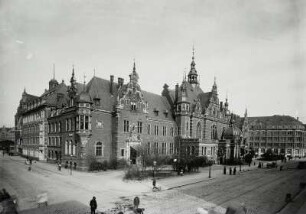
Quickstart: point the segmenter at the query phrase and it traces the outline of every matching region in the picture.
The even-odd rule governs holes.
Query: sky
[[[29,94],[41,95],[48,86],[48,82],[53,76],[53,63],[55,67],[55,77],[60,83],[63,79],[68,85],[74,64],[77,82],[89,81],[94,75],[106,79],[113,75],[117,78],[122,77],[127,81],[135,59],[141,89],[160,94],[166,82],[173,90],[176,83],[181,83],[185,73],[189,73],[193,47],[194,45],[196,68],[200,78],[200,86],[206,92],[211,90],[215,76],[218,87],[219,98],[221,102],[228,96],[230,110],[242,116],[247,108],[249,116],[290,115],[306,123],[306,0],[259,0],[255,1],[243,0],[158,0],[150,1],[134,0],[0,0],[0,126],[14,126],[14,118],[24,87]]]

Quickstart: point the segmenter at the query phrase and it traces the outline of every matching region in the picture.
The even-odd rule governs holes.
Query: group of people
[[[229,167],[229,175],[233,175],[231,174],[236,175],[237,170],[235,166],[232,170],[232,167]],[[224,166],[224,174],[226,174],[226,170],[227,172],[226,167],[226,166]]]

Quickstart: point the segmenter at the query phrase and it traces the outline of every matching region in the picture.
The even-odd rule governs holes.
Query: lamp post
[[[70,161],[71,159],[70,164],[70,175],[72,175],[72,154],[70,157],[71,157]]]
[[[209,178],[211,178],[211,163],[209,166]]]
[[[156,161],[153,161],[153,180],[155,178],[155,174],[156,166]]]
[[[210,160],[209,163],[209,177],[207,178],[211,178],[211,172],[212,160]]]

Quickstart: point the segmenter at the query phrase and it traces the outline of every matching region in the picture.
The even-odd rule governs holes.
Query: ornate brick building
[[[113,75],[107,80],[94,76],[87,84],[80,84],[76,82],[73,69],[69,86],[58,84],[56,80],[50,80],[49,89],[40,97],[33,96],[21,102],[16,119],[22,131],[21,137],[23,154],[37,157],[34,151],[43,152],[43,156],[52,161],[61,161],[78,169],[83,170],[88,167],[88,159],[94,158],[98,161],[124,158],[132,163],[137,163],[139,159],[139,146],[145,147],[147,153],[163,155],[178,155],[182,157],[191,156],[207,156],[213,159],[217,159],[218,149],[218,143],[224,131],[229,126],[230,114],[227,98],[225,102],[219,101],[216,79],[214,81],[211,91],[205,93],[200,87],[193,53],[189,74],[180,84],[175,85],[174,90],[165,84],[161,95],[143,91],[139,83],[139,78],[136,68],[135,62],[128,80],[125,84],[123,77],[115,81]],[[34,133],[29,127],[37,126]]]

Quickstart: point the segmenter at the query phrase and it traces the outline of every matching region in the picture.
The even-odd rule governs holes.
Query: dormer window
[[[135,110],[134,111],[136,110],[136,103],[133,103],[132,101],[131,106],[131,110]]]
[[[154,108],[154,112],[155,116],[159,116],[158,115],[159,112],[157,108]]]
[[[95,106],[100,106],[100,99],[98,98],[94,98],[94,102]]]
[[[168,110],[165,110],[164,112],[166,119],[168,116]]]

